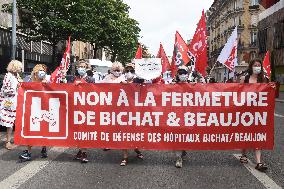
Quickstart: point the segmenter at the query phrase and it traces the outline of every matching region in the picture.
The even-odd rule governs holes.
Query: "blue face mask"
[[[39,71],[38,74],[39,79],[44,79],[46,75],[47,74],[43,71]]]
[[[86,73],[86,69],[84,68],[78,68],[78,73],[80,76],[84,76]]]
[[[181,74],[183,75],[178,75],[179,78],[181,82],[186,82],[188,79],[188,75],[186,74]]]

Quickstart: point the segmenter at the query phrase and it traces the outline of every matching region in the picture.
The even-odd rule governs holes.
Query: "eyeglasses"
[[[132,73],[135,73],[135,70],[126,70],[125,73],[130,73],[128,72]]]
[[[114,72],[122,72],[119,70],[114,70]]]

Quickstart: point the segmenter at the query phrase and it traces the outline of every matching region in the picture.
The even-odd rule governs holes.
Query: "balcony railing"
[[[255,25],[249,25],[249,29],[256,29],[258,27]]]
[[[242,25],[238,25],[238,29],[242,29],[242,31],[245,27],[244,24],[240,24]]]
[[[234,10],[235,12],[239,12],[244,11],[244,8],[241,8],[239,7]]]
[[[249,44],[249,47],[252,48],[257,48],[257,43],[255,42],[253,42]]]
[[[249,5],[249,10],[259,10],[259,5],[251,5],[250,7]]]

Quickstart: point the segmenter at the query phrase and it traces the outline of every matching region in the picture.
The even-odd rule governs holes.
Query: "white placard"
[[[135,67],[135,72],[138,77],[146,80],[150,80],[155,79],[161,76],[162,69],[161,58],[147,58],[145,59],[134,59]]]

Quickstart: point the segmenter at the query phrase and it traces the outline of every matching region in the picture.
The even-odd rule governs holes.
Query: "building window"
[[[256,52],[255,51],[251,51],[250,54],[250,60],[252,60],[256,58]]]
[[[284,31],[283,33],[284,27],[284,20],[283,22],[279,22],[274,25],[274,48],[277,49],[284,48]]]
[[[238,4],[237,0],[235,0],[234,3],[234,9],[235,11],[238,7],[237,2]]]
[[[251,0],[251,6],[259,5],[259,0]]]
[[[239,8],[243,8],[243,0],[239,0]]]
[[[252,31],[251,34],[251,46],[256,46],[257,38],[257,32],[256,31]]]
[[[266,44],[267,42],[267,29],[263,29],[265,30],[260,30],[258,33],[258,40],[259,52],[261,53],[265,53],[267,50]]]
[[[257,26],[258,20],[258,15],[251,15],[251,26]]]

